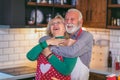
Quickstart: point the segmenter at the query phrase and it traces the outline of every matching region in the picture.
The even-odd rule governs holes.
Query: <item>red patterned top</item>
[[[70,80],[70,76],[71,75],[67,76],[61,74],[56,70],[55,69],[48,61],[44,55],[42,54],[40,54],[39,58],[37,60],[37,70],[35,80],[53,80],[51,78],[53,77],[58,79],[59,80]],[[61,61],[62,59],[62,57],[57,55],[57,56]]]

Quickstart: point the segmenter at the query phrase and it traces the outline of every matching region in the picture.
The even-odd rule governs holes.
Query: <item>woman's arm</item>
[[[34,61],[35,61],[43,50],[43,47],[42,49],[41,44],[38,44],[32,48],[27,54],[26,56],[29,60]]]
[[[59,60],[55,55],[53,55],[49,58],[48,59],[48,60],[55,69],[59,72],[64,75],[69,75],[72,71],[76,63],[76,60],[78,59],[74,58],[65,58],[64,56],[63,61]],[[32,61],[37,60],[37,59],[41,52],[43,53],[45,53],[43,54],[47,56],[52,52],[45,52],[45,49],[49,48],[46,46],[48,46],[44,40],[43,42],[42,42],[31,49],[27,54],[27,58]],[[44,54],[46,53],[48,54]]]
[[[49,36],[44,36],[44,37],[40,38],[40,40],[39,40],[39,44],[36,45],[36,46],[33,47],[33,48],[29,51],[26,56],[29,60],[34,61],[37,60],[37,59],[40,54],[43,51],[43,48],[42,45],[44,45],[47,46],[46,43],[44,41],[51,38]],[[41,44],[43,44],[41,45]]]
[[[32,61],[38,60],[37,59],[38,57],[43,50],[47,47],[49,46],[47,45],[51,45],[49,44],[54,43],[54,45],[56,45],[60,43],[61,39],[56,39],[45,36],[46,37],[42,37],[40,40],[40,43],[32,48],[27,54],[27,58]],[[48,41],[46,40],[47,38],[48,40]],[[48,39],[48,38],[49,38],[50,39]]]
[[[78,58],[67,58],[63,57],[63,61],[59,60],[55,55],[52,55],[48,60],[53,67],[59,72],[64,75],[68,75],[71,74],[72,71],[76,63],[77,59]]]
[[[55,56],[54,54],[50,55],[52,53],[48,47],[44,49],[42,53],[43,55],[46,56],[51,65],[53,66],[57,71],[60,72],[61,74],[63,74],[63,75],[69,75],[72,71],[76,63],[77,58],[65,58],[65,57],[63,57],[63,61],[59,60],[58,57]],[[50,56],[49,55],[50,55]],[[48,56],[49,56],[49,57]]]

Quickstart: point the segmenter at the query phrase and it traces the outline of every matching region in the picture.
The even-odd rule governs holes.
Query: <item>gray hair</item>
[[[79,20],[83,18],[82,13],[77,9],[71,8],[73,9],[69,9],[67,12],[67,13],[73,11],[71,12],[75,12],[79,13]]]

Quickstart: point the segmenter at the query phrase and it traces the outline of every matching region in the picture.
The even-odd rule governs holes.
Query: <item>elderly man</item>
[[[76,79],[74,80],[88,80],[89,76],[88,71],[86,69],[89,68],[89,65],[91,57],[93,42],[93,38],[92,34],[86,31],[82,30],[83,18],[83,17],[80,11],[76,9],[69,9],[67,13],[66,14],[65,19],[66,31],[69,33],[72,40],[76,40],[76,42],[71,46],[61,46],[53,47],[52,46],[51,51],[56,53],[65,57],[69,57],[73,58],[74,57],[78,57],[79,55],[80,59],[80,60],[77,61],[81,63],[80,64],[76,64],[75,69],[72,71],[75,72],[77,73],[79,71],[81,71],[78,75],[81,75],[81,78],[79,79],[74,78]],[[77,75],[78,74],[71,74],[75,76],[72,76],[74,77],[76,76],[77,78]],[[63,43],[69,43],[69,41],[65,42]],[[53,45],[54,44],[58,44],[54,42],[56,41],[54,41]],[[86,72],[84,71],[82,71],[82,70],[86,70]],[[81,70],[80,70],[79,69],[81,68]]]
[[[93,43],[93,38],[92,34],[86,31],[82,30],[83,19],[82,15],[80,11],[76,9],[69,9],[67,13],[66,12],[65,21],[66,29],[67,31],[70,35],[72,39],[77,40],[76,43],[71,46],[63,46],[65,47],[61,46],[53,47],[51,50],[54,52],[58,53],[59,55],[61,55],[67,57],[76,57],[80,56],[80,58],[84,64],[88,67],[89,67],[90,59],[91,59],[91,55]],[[59,54],[59,51],[61,53]]]

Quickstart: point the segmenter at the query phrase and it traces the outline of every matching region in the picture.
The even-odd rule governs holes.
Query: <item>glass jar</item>
[[[46,22],[49,22],[52,18],[51,14],[48,14],[46,20]]]
[[[117,0],[117,4],[120,4],[120,0]]]

